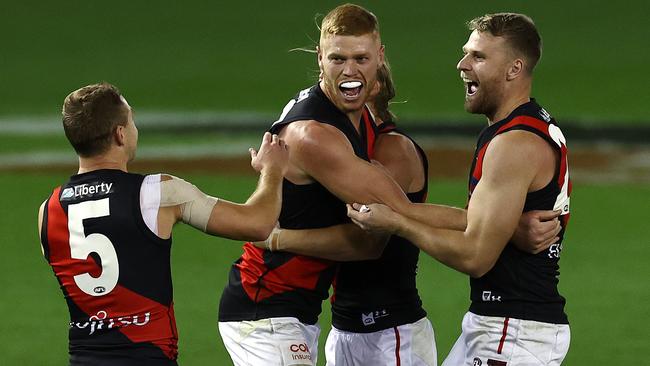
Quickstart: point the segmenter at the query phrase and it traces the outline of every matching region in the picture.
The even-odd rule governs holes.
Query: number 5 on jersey
[[[109,202],[109,198],[105,198],[97,201],[87,201],[75,204],[69,205],[68,210],[68,227],[70,236],[69,241],[72,258],[84,260],[88,259],[88,255],[94,252],[100,257],[101,267],[101,273],[98,278],[93,277],[87,272],[74,276],[74,280],[77,285],[83,292],[92,296],[101,296],[106,295],[114,289],[118,281],[119,273],[119,265],[117,255],[114,247],[109,238],[102,234],[94,233],[86,236],[83,224],[83,219],[103,217],[110,215]]]

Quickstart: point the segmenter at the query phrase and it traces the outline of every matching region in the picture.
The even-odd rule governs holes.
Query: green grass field
[[[313,83],[317,74],[315,55],[288,51],[293,48],[313,46],[318,34],[313,18],[343,2],[325,1],[268,1],[224,2],[201,0],[144,2],[121,0],[106,2],[73,0],[64,2],[10,2],[0,10],[0,41],[4,47],[0,63],[0,167],[8,159],[42,159],[48,155],[75,157],[62,132],[8,134],[3,124],[34,126],[39,119],[59,125],[61,104],[67,93],[83,85],[104,80],[118,85],[135,109],[135,120],[147,115],[156,127],[155,113],[199,113],[240,116],[251,114],[272,122],[293,93]],[[398,95],[393,109],[402,120],[429,123],[444,120],[483,124],[483,117],[467,115],[462,109],[463,89],[455,67],[468,34],[463,22],[487,12],[516,11],[532,15],[544,38],[544,55],[536,71],[533,94],[562,122],[571,121],[590,126],[650,125],[646,106],[650,105],[650,93],[643,91],[650,82],[646,67],[650,54],[646,0],[633,0],[622,3],[600,0],[526,2],[517,0],[480,2],[359,0],[380,18],[383,42],[394,72]],[[577,181],[574,186],[572,219],[563,252],[561,290],[568,300],[567,309],[572,327],[572,344],[565,365],[639,365],[647,358],[649,338],[650,271],[645,261],[650,257],[647,197],[650,193],[649,185],[584,185]],[[66,173],[23,174],[0,171],[0,238],[4,252],[0,260],[0,325],[0,363],[10,365],[64,365],[67,361],[67,309],[56,279],[41,255],[36,232],[36,211],[53,187],[66,181]],[[219,299],[231,263],[241,254],[241,243],[214,238],[179,225],[174,235],[173,262],[176,313],[180,334],[180,364],[193,366],[231,364],[215,327]],[[460,321],[468,306],[468,277],[450,270],[423,254],[420,261],[419,288],[437,336],[439,361],[443,360],[460,331]],[[206,148],[223,155],[250,143],[250,135],[195,131],[180,133],[151,129],[140,135],[141,156],[167,149],[173,157],[177,148]],[[243,201],[256,185],[252,178],[178,173],[208,192],[232,200]],[[461,180],[432,182],[429,197],[433,202],[464,206],[466,184]],[[321,346],[329,328],[329,307],[323,304]]]
[[[565,365],[592,365],[596,364],[639,365],[647,357],[648,345],[647,319],[650,296],[649,270],[645,261],[650,257],[648,242],[650,231],[646,222],[648,206],[641,203],[650,195],[650,186],[622,185],[616,186],[575,184],[572,199],[572,217],[564,248],[562,262],[561,290],[568,300],[567,310],[572,325],[572,344]],[[64,365],[67,359],[67,310],[56,280],[40,253],[36,230],[36,209],[53,187],[67,179],[66,174],[17,174],[5,173],[0,176],[0,184],[3,194],[0,226],[3,254],[0,264],[0,288],[4,289],[0,308],[3,330],[0,334],[0,352],[3,356],[3,365]],[[174,233],[173,266],[176,314],[180,333],[180,361],[182,365],[225,365],[230,363],[216,329],[217,307],[221,291],[226,282],[228,267],[240,254],[240,243],[209,237],[192,229],[180,226]],[[444,359],[460,330],[460,321],[468,305],[468,282],[465,276],[448,269],[424,255],[420,259],[419,286],[424,303],[436,332],[440,360]],[[256,184],[252,178],[211,175],[184,176],[206,191],[233,200],[244,200]],[[430,189],[430,201],[463,206],[465,199],[465,183],[461,181],[432,182]],[[326,303],[321,319],[322,335],[326,336],[329,326],[329,309]]]
[[[147,2],[124,0],[105,2],[72,0],[64,2],[10,2],[0,11],[0,37],[3,47],[0,99],[0,116],[56,114],[66,93],[86,84],[106,80],[120,86],[135,109],[141,111],[259,111],[276,117],[293,93],[314,82],[317,71],[315,55],[288,51],[296,47],[313,46],[319,36],[313,18],[342,3],[338,1],[267,1],[225,2],[200,0]],[[650,84],[650,78],[644,70],[650,51],[646,45],[648,37],[646,0],[633,0],[622,3],[600,0],[526,2],[517,0],[502,0],[485,2],[379,1],[362,0],[358,2],[376,13],[380,20],[383,40],[394,70],[399,100],[408,102],[394,106],[396,113],[406,119],[432,120],[443,118],[468,120],[462,109],[463,89],[455,67],[468,34],[463,22],[487,12],[514,11],[527,13],[534,18],[544,39],[544,55],[536,73],[534,95],[560,120],[576,120],[588,123],[647,123],[647,112],[641,106],[650,104],[650,93],[644,92],[644,86]]]

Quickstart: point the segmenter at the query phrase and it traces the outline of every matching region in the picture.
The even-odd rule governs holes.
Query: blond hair
[[[320,29],[321,32],[320,37],[322,39],[332,35],[353,36],[359,36],[367,34],[375,34],[378,38],[379,34],[379,26],[377,18],[373,13],[358,5],[348,3],[338,6],[332,10],[323,18]]]
[[[526,70],[530,75],[541,57],[542,51],[542,41],[538,31],[532,19],[524,14],[514,13],[496,13],[494,14],[487,14],[473,19],[467,23],[469,30],[481,32],[487,32],[493,36],[505,38],[512,50],[521,55],[527,60],[526,65]]]

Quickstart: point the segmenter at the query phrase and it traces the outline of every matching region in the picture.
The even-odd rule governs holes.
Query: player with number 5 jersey
[[[58,280],[70,313],[69,330],[70,365],[134,365],[176,365],[178,336],[174,317],[172,280],[170,264],[171,234],[174,224],[181,221],[209,234],[242,240],[262,240],[270,234],[280,213],[282,180],[287,168],[288,156],[287,146],[277,135],[265,134],[259,152],[251,149],[251,166],[261,173],[258,187],[245,204],[238,204],[206,195],[193,185],[181,179],[165,174],[144,175],[129,173],[126,166],[135,156],[138,133],[134,123],[132,109],[114,85],[104,83],[86,86],[71,93],[65,100],[63,110],[63,124],[66,135],[79,156],[79,171],[69,181],[55,189],[39,210],[39,231],[43,253]]]

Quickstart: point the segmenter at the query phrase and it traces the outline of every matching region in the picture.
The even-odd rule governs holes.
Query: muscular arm
[[[259,152],[251,148],[251,164],[255,170],[260,172],[257,188],[243,205],[221,199],[217,199],[207,195],[191,184],[177,178],[169,176],[161,176],[161,207],[158,214],[159,233],[160,237],[170,237],[172,227],[177,221],[182,221],[210,234],[238,240],[263,240],[270,234],[276,223],[280,214],[282,199],[282,181],[287,169],[288,157],[288,151],[284,141],[280,140],[278,136],[265,133]]]
[[[325,228],[296,230],[281,229],[276,238],[276,250],[291,252],[297,254],[304,255],[338,261],[351,261],[376,259],[380,257],[389,237],[383,234],[372,234],[365,231],[353,224],[342,224]],[[267,247],[266,243],[254,243],[259,246]]]
[[[232,239],[252,241],[266,239],[276,224],[280,213],[282,197],[282,175],[275,173],[262,173],[255,191],[244,204],[240,204],[220,199],[213,208],[207,227],[207,233]]]
[[[390,175],[402,188],[406,192],[415,192],[421,189],[425,179],[420,155],[416,148],[410,140],[404,136],[396,133],[382,134],[377,140],[378,147],[375,151],[375,157],[386,169]],[[402,213],[414,219],[435,227],[454,230],[464,230],[466,226],[466,211],[459,208],[437,204],[411,204],[407,211]],[[381,148],[383,142],[392,148]]]
[[[492,141],[486,153],[483,168],[483,176],[474,191],[467,212],[467,228],[463,231],[455,231],[435,228],[379,205],[371,207],[371,212],[364,215],[349,210],[351,218],[365,227],[384,227],[393,232],[410,240],[423,250],[446,265],[475,277],[480,277],[491,269],[508,241],[512,237],[522,212],[527,192],[541,188],[552,178],[555,167],[555,156],[551,148],[539,138],[529,133],[521,131],[512,131],[499,136]]]
[[[388,235],[370,235],[351,223],[318,229],[291,230],[283,229],[275,236],[275,249],[305,255],[340,261],[345,261],[375,259],[381,255],[389,237]],[[382,169],[393,178],[403,191],[416,191],[421,189],[425,181],[421,160],[417,151],[410,140],[401,135],[381,135],[377,140],[375,147],[375,156],[379,162],[386,165]],[[266,246],[270,243],[259,243],[260,246]]]
[[[410,202],[398,184],[385,171],[364,160],[357,157],[344,135],[334,127],[313,121],[301,121],[293,123],[283,130],[282,136],[292,148],[290,159],[292,167],[288,177],[291,181],[292,169],[295,176],[316,180],[344,202],[372,203],[377,202],[385,204],[400,213],[433,226],[463,230],[467,224],[463,210],[440,205],[416,204]]]
[[[192,184],[175,177],[167,175],[161,175],[161,207],[158,214],[158,222],[159,236],[166,238],[170,237],[173,225],[180,221],[184,222],[209,234],[237,240],[262,240],[269,235],[277,221],[281,207],[281,195],[282,175],[277,173],[261,173],[256,189],[245,203],[241,204],[215,198],[205,194]]]

